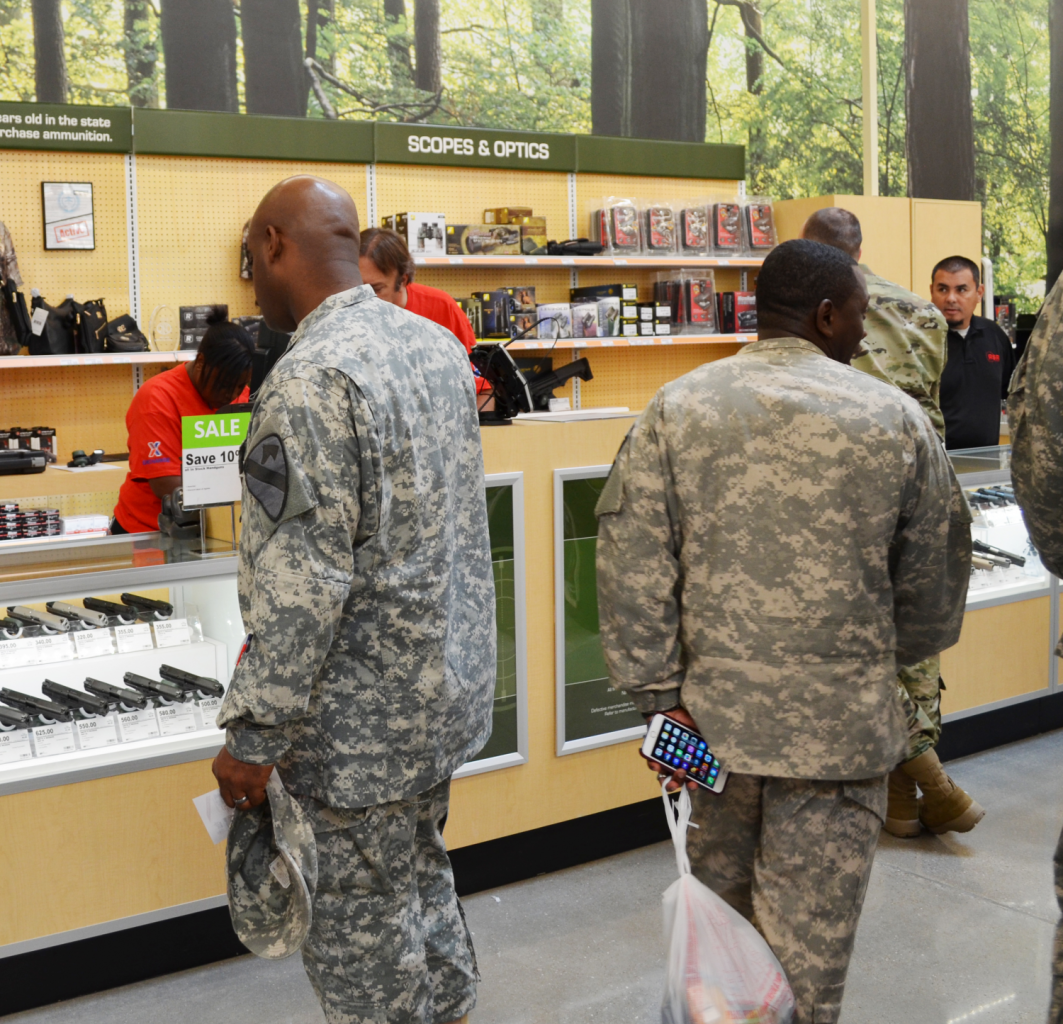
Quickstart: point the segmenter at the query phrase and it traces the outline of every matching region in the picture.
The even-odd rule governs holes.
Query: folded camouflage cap
[[[312,828],[303,810],[287,791],[275,768],[266,786],[268,799],[257,807],[235,814],[230,828],[227,847],[228,897],[231,919],[238,938],[255,955],[268,959],[283,959],[299,951],[307,936],[312,918],[312,902],[317,880],[317,849]]]

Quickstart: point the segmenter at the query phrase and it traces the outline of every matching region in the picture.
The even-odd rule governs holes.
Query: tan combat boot
[[[954,783],[944,770],[935,751],[931,750],[902,765],[901,769],[918,783],[923,795],[919,808],[919,817],[923,825],[932,833],[941,834],[951,831],[968,832],[985,816],[985,810],[963,790]]]
[[[922,828],[919,816],[916,781],[899,767],[890,772],[888,784],[888,807],[884,828],[892,835],[903,838],[918,836]]]

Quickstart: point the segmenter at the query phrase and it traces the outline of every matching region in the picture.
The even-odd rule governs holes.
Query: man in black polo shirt
[[[944,316],[949,328],[947,339],[947,360],[940,384],[940,402],[945,421],[945,445],[950,450],[999,445],[1001,402],[1006,398],[1015,360],[1009,337],[994,321],[974,314],[984,292],[977,264],[966,257],[952,256],[938,262],[932,273],[932,301]]]

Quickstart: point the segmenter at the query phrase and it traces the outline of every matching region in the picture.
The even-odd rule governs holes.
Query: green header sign
[[[65,105],[41,103],[6,103],[0,103],[0,148],[43,150],[58,150],[72,152],[106,152],[129,153],[132,146],[132,120],[130,108]]]
[[[742,180],[745,176],[745,149],[740,145],[661,141],[602,136],[576,136],[577,170],[586,173],[620,174],[692,178]]]
[[[242,412],[182,417],[182,449],[231,447],[240,445],[246,436],[250,420],[250,412]]]
[[[485,167],[527,170],[571,171],[576,169],[575,136],[558,134],[534,133],[432,125],[377,123],[375,127],[375,158],[378,163],[420,164]]]
[[[373,122],[333,121],[316,118],[293,118],[190,111],[137,109],[135,113],[135,148],[138,153],[172,155],[239,157],[251,159],[281,159],[319,162],[372,163],[374,150]]]

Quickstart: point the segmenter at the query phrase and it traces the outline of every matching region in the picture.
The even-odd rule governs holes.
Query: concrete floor
[[[1063,731],[951,763],[949,772],[984,805],[988,817],[969,835],[897,840],[886,835],[879,847],[850,972],[842,1020],[854,1024],[1043,1024],[1047,1004],[1051,939],[1057,915],[1051,881],[1051,857],[1063,818]],[[663,844],[471,897],[465,903],[477,946],[483,980],[472,1024],[653,1024],[658,1021],[664,950],[660,920],[660,894],[676,876],[671,844]],[[276,965],[247,957],[10,1017],[11,1024],[176,1024],[224,1021],[228,1024],[321,1024],[323,1019],[297,957]]]

